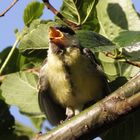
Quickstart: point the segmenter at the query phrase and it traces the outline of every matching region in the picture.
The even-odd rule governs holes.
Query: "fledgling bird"
[[[38,96],[39,104],[41,111],[45,113],[49,121],[54,125],[58,124],[59,122],[67,117],[68,118],[78,114],[84,107],[87,104],[92,101],[96,101],[100,99],[105,95],[109,93],[109,88],[107,80],[105,75],[102,71],[93,53],[89,49],[81,47],[80,43],[73,30],[68,27],[64,26],[49,27],[49,44],[48,55],[40,71],[39,80],[39,92]]]

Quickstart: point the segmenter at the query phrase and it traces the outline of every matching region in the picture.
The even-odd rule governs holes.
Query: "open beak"
[[[54,40],[60,40],[64,37],[62,32],[57,29],[54,27],[50,27],[49,30],[49,39],[53,41]]]

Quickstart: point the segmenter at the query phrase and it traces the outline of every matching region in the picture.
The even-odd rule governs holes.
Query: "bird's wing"
[[[56,125],[60,123],[60,121],[65,119],[66,118],[65,113],[65,111],[61,106],[54,102],[54,101],[51,96],[50,97],[51,92],[49,88],[49,85],[46,71],[45,70],[46,64],[45,62],[40,71],[38,86],[39,91],[38,96],[38,100],[40,108],[43,113],[45,113],[46,116],[48,120],[52,125]]]
[[[103,90],[102,88],[103,92],[103,96],[107,96],[110,92],[110,88],[108,83],[107,78],[105,74],[102,70],[100,65],[92,51],[91,51],[87,48],[83,48],[82,51],[83,54],[90,59],[91,63],[95,66],[93,67],[97,67],[96,68],[99,72],[100,73],[100,77],[103,83],[103,88],[102,86]]]

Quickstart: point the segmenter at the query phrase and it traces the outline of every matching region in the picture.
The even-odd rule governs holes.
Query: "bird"
[[[58,125],[62,120],[69,119],[74,116],[78,114],[90,103],[98,101],[110,92],[109,84],[108,83],[107,78],[102,69],[93,52],[89,49],[85,47],[81,46],[80,42],[76,35],[75,31],[69,27],[62,25],[60,26],[53,26],[49,27],[49,31],[48,35],[49,41],[49,46],[47,56],[43,63],[39,73],[38,90],[39,90],[38,94],[38,98],[39,106],[41,110],[46,116],[49,122],[53,125]]]

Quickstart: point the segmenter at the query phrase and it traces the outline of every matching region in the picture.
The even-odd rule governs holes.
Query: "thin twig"
[[[74,29],[76,29],[80,28],[80,25],[78,25],[68,20],[58,11],[50,4],[49,0],[42,0],[48,9],[53,13],[65,23],[69,26]]]
[[[4,10],[1,14],[0,12],[0,17],[4,16],[14,5],[19,1],[17,0],[13,0],[13,1],[10,6],[6,9],[5,8],[5,12]]]
[[[127,58],[124,58],[125,62],[132,65],[140,68],[140,62],[127,60]],[[109,57],[113,59],[116,59],[117,60],[121,58],[122,57],[117,57],[110,52],[106,53],[103,53],[108,57]]]
[[[132,61],[126,60],[127,63],[132,65],[135,66],[139,67],[140,69],[140,62],[134,61]]]
[[[119,59],[123,57],[118,57],[118,56],[110,52],[104,52],[104,54],[108,57],[109,57],[113,59]]]
[[[19,42],[20,39],[17,39],[14,44],[8,55],[0,69],[0,75],[1,75],[3,71],[10,59],[16,47]]]

